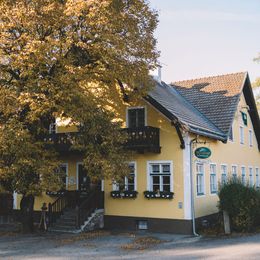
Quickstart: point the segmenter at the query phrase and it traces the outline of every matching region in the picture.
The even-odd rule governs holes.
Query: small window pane
[[[160,182],[160,177],[158,176],[152,176],[153,182],[153,184],[159,184]]]
[[[170,176],[163,176],[163,183],[166,184],[170,184]]]
[[[163,173],[170,173],[170,165],[168,164],[164,165],[162,165],[163,171]]]
[[[159,173],[160,172],[160,168],[159,165],[152,165],[152,172],[155,173]]]

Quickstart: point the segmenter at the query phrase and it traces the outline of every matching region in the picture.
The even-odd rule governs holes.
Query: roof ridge
[[[242,72],[238,72],[223,74],[215,75],[203,77],[195,78],[184,80],[175,81],[170,83],[171,86],[177,83],[192,81],[205,79],[209,79],[221,77],[234,75],[241,74],[248,74],[248,71],[240,71]]]

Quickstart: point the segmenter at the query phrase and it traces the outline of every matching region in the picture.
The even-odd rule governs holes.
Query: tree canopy
[[[144,0],[4,0],[0,2],[0,182],[3,187],[11,191],[16,191],[24,195],[35,195],[49,188],[57,189],[60,184],[55,169],[59,163],[58,156],[54,149],[47,148],[41,137],[47,134],[50,122],[56,117],[71,118],[72,122],[79,125],[83,136],[79,145],[84,152],[84,160],[88,167],[89,173],[98,178],[114,178],[121,173],[126,173],[125,156],[120,145],[126,137],[117,130],[121,127],[121,122],[112,122],[117,116],[116,105],[128,97],[133,100],[144,95],[151,85],[149,71],[156,67],[158,55],[154,34],[157,24],[157,13],[149,7],[149,3]]]

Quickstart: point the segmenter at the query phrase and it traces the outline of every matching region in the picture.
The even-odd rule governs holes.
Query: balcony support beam
[[[172,124],[175,128],[179,138],[180,142],[180,147],[181,149],[185,149],[185,142],[183,136],[182,137],[181,127],[180,123],[172,121]]]

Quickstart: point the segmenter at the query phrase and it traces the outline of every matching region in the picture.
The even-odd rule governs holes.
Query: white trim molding
[[[184,219],[189,220],[193,219],[192,218],[191,201],[191,187],[190,170],[190,166],[192,163],[190,160],[190,149],[191,151],[190,142],[190,138],[188,134],[184,137],[185,147],[185,149],[183,149],[183,175],[184,181],[183,179],[184,187],[184,191],[183,189],[184,194],[183,195],[184,199],[184,203],[183,207],[184,211]]]
[[[170,166],[170,191],[172,192],[174,191],[173,174],[173,161],[169,160],[171,161],[159,160],[156,160],[152,161],[147,161],[147,190],[150,191],[151,191],[152,184],[151,186],[150,170],[151,168],[149,167],[153,164],[169,164]]]

